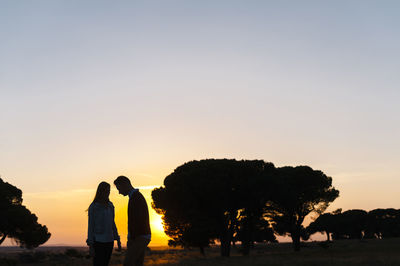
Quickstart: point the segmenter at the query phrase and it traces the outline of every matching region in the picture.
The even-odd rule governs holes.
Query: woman
[[[95,197],[88,209],[88,234],[87,243],[89,246],[90,253],[93,257],[93,266],[108,266],[114,245],[114,240],[117,240],[119,250],[121,250],[120,238],[114,221],[115,213],[113,204],[109,201],[110,185],[106,182],[101,182],[98,186]]]

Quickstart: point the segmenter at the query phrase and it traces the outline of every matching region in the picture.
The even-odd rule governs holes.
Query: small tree
[[[47,227],[38,223],[36,215],[31,213],[26,207],[22,205],[22,191],[16,187],[4,181],[0,177],[0,244],[8,237],[14,239],[21,247],[34,248],[44,243],[49,239],[51,234],[48,232]]]
[[[367,224],[367,212],[363,210],[353,209],[355,210],[349,210],[339,214],[334,215],[335,228],[331,238],[335,239],[363,239],[363,233],[365,232]]]
[[[300,238],[308,238],[306,231],[302,225],[305,217],[311,213],[320,214],[324,212],[331,202],[335,200],[339,195],[339,191],[332,187],[332,178],[327,176],[321,171],[314,170],[307,166],[299,166],[295,167],[285,167],[277,168],[274,176],[270,179],[270,183],[265,192],[270,196],[271,200],[268,202],[266,214],[270,219],[276,232],[281,235],[288,235],[292,238],[294,250],[298,251],[300,248]]]
[[[337,209],[337,210],[331,213],[325,213],[321,215],[307,227],[307,231],[309,235],[311,235],[317,232],[326,233],[327,239],[327,241],[331,241],[330,235],[338,229],[336,229],[337,225],[336,216],[337,215],[341,213],[341,209]]]
[[[365,233],[364,237],[369,238],[377,238],[381,239],[389,237],[400,237],[400,210],[390,208],[388,209],[375,209],[368,212],[367,217],[367,224]]]

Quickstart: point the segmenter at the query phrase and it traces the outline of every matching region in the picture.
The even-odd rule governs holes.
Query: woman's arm
[[[113,232],[114,240],[120,240],[120,235],[119,237],[118,231],[114,220],[113,223]]]

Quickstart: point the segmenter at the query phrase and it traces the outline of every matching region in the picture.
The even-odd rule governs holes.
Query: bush
[[[0,259],[0,265],[9,266],[15,266],[17,265],[17,261],[15,259],[1,258]]]
[[[82,258],[86,256],[83,253],[76,249],[68,248],[70,249],[66,249],[65,254],[65,255],[69,257]]]
[[[23,263],[33,263],[40,262],[46,259],[47,258],[47,254],[44,252],[25,252],[18,254],[19,261]]]

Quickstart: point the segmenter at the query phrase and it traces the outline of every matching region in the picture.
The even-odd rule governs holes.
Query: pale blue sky
[[[400,207],[400,197],[398,193],[400,164],[399,72],[400,66],[400,1],[151,1],[0,1],[0,175],[28,193],[94,188],[102,178],[110,181],[119,174],[133,175],[138,186],[161,185],[164,177],[180,164],[193,159],[214,158],[263,159],[279,166],[306,164],[333,177],[334,184],[341,192],[341,196],[335,203],[335,207],[351,208]]]

